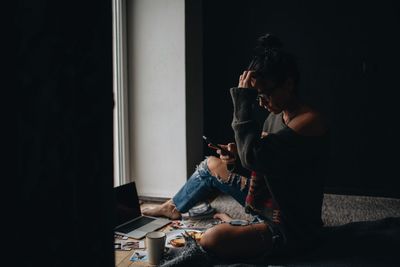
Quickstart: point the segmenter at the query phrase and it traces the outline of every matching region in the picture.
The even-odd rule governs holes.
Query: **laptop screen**
[[[116,227],[128,221],[141,216],[140,206],[136,188],[134,181],[114,188],[115,201],[116,205]]]

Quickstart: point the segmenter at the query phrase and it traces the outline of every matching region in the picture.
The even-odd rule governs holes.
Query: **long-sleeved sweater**
[[[254,117],[252,106],[256,103],[257,90],[248,88],[244,89],[231,88],[231,93],[234,109],[232,125],[241,165],[245,168],[263,175],[270,193],[280,209],[282,222],[291,237],[300,240],[312,238],[322,225],[321,214],[324,182],[327,172],[329,153],[329,133],[319,136],[305,136],[298,133],[284,124],[282,114],[276,114],[270,113],[265,122],[263,128],[269,134],[265,137],[260,139],[262,128]]]

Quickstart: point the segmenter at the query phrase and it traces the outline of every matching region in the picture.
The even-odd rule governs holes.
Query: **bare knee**
[[[228,224],[221,224],[209,229],[205,232],[200,241],[200,244],[204,250],[208,251],[222,258],[229,259],[249,258],[257,256],[272,248],[272,238],[269,233],[265,224],[259,224],[240,227],[236,226],[231,226]]]
[[[202,247],[205,250],[221,256],[229,255],[230,252],[228,247],[226,243],[228,236],[225,225],[217,225],[212,228],[208,229],[203,235],[199,243]]]
[[[226,164],[222,162],[223,161],[219,158],[214,156],[210,156],[207,160],[207,165],[212,175],[224,181],[226,181],[229,177],[229,173],[227,169]]]
[[[223,163],[221,159],[217,157],[213,156],[211,156],[207,158],[207,165],[210,171],[214,172],[215,171],[219,169]]]

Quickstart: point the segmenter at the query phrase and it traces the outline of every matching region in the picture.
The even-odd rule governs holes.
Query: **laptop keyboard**
[[[129,223],[119,228],[117,228],[118,231],[124,233],[128,233],[155,220],[155,219],[147,217],[140,217],[140,218]]]

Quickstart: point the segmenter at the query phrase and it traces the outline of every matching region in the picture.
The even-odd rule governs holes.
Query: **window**
[[[192,20],[200,18],[201,6],[198,2],[189,6],[185,0],[113,0],[114,20],[114,76],[115,98],[115,162],[115,185],[135,181],[140,196],[165,198],[173,196],[185,182],[188,176],[188,172],[192,173],[196,164],[202,159],[202,85],[201,74],[202,66],[200,49],[202,45],[200,23]],[[188,10],[198,15],[187,16]]]
[[[126,18],[125,14],[126,10],[126,5],[125,0],[113,0],[113,67],[114,113],[114,186],[118,186],[127,182],[129,177],[129,127],[127,98],[128,94],[127,79],[127,65],[126,42]]]

